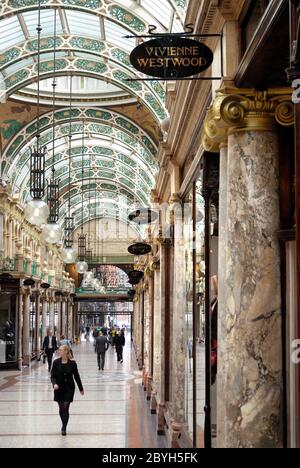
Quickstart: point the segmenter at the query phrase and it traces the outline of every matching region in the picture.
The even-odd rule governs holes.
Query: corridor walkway
[[[60,435],[61,423],[58,413],[57,405],[53,400],[53,392],[46,365],[41,362],[33,363],[32,369],[21,372],[0,372],[0,448],[28,447],[57,448],[89,447],[94,448],[165,448],[165,438],[156,436],[155,427],[155,416],[151,416],[145,397],[142,385],[141,374],[137,369],[129,334],[124,351],[124,364],[117,363],[115,351],[111,348],[107,353],[106,370],[98,371],[95,354],[92,342],[84,342],[74,348],[74,356],[78,364],[86,395],[82,397],[77,389],[71,409],[67,438]]]

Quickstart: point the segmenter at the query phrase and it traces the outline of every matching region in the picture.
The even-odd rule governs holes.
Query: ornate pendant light
[[[82,216],[81,233],[78,238],[78,254],[79,260],[76,265],[77,267],[77,272],[82,275],[88,271],[88,265],[85,260],[86,256],[86,234],[84,234],[84,162],[85,142],[84,138],[85,126],[83,120],[83,125],[82,148]]]
[[[74,238],[73,240],[74,224],[74,219],[71,215],[71,169],[72,147],[72,90],[73,78],[71,74],[70,79],[70,107],[69,111],[70,115],[69,124],[69,186],[68,209],[68,213],[65,219],[65,234],[64,249],[62,249],[62,253],[65,264],[72,264],[76,262],[77,254],[73,248]]]
[[[48,203],[50,214],[48,219],[48,223],[44,226],[42,235],[45,241],[51,244],[55,244],[61,241],[62,235],[62,229],[58,223],[59,215],[59,181],[55,177],[55,110],[56,86],[57,86],[55,74],[56,72],[56,41],[57,37],[56,33],[57,23],[57,11],[55,8],[54,29],[54,71],[52,87],[53,87],[53,146],[52,177],[48,184]]]
[[[27,221],[34,225],[41,226],[45,223],[49,215],[49,207],[42,199],[45,193],[45,148],[41,148],[40,143],[40,59],[41,37],[41,33],[42,29],[41,24],[41,1],[39,0],[38,9],[38,24],[37,28],[38,40],[38,65],[37,88],[37,124],[36,147],[30,149],[31,153],[30,158],[30,194],[33,199],[29,202],[27,204],[25,208],[25,217]]]

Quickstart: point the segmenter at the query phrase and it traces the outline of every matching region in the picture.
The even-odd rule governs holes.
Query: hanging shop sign
[[[50,284],[45,282],[46,283],[43,283],[39,286],[43,289],[49,289],[50,288]]]
[[[141,271],[137,270],[133,270],[128,273],[128,277],[129,277],[131,281],[132,279],[140,281],[144,276],[144,273]]]
[[[153,77],[170,79],[185,78],[201,73],[208,69],[212,64],[214,57],[213,52],[204,44],[196,40],[177,36],[167,35],[146,42],[141,44],[133,50],[130,56],[130,62],[135,69],[144,74]]]
[[[140,281],[141,280],[135,279],[131,278],[133,279],[129,279],[129,284],[131,284],[133,286],[138,285]]]
[[[27,279],[25,279],[23,283],[24,286],[29,286],[34,287],[35,283],[35,281],[31,278]]]
[[[149,208],[140,208],[135,211],[130,213],[128,217],[129,221],[133,222],[139,225],[143,225],[150,224],[154,222],[158,219],[158,213],[154,211]]]
[[[144,243],[135,243],[128,248],[129,253],[130,253],[137,256],[142,255],[140,256],[145,255],[151,252],[152,248],[151,249],[151,245]]]

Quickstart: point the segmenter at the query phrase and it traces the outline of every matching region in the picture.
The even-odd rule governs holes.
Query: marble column
[[[149,358],[150,354],[150,320],[149,313],[150,315],[149,296],[149,290],[145,290],[144,297],[144,368],[145,372],[144,387],[145,391],[147,387],[147,383],[150,369],[150,362]]]
[[[42,303],[42,341],[43,341],[47,334],[47,315],[48,303],[46,297],[44,297]]]
[[[185,248],[183,236],[183,228],[181,219],[177,219],[175,223],[174,232],[175,237],[174,248],[174,273],[173,308],[173,355],[172,366],[173,370],[172,379],[172,386],[173,390],[172,399],[172,415],[175,423],[184,423],[185,419],[185,382],[186,374],[185,365],[186,335],[185,331],[186,327],[185,321],[186,301],[186,280],[185,276],[186,272],[185,261]]]
[[[37,291],[35,295],[35,321],[34,348],[36,354],[38,354],[40,347],[40,334],[39,336],[40,328],[40,303],[41,305],[40,296],[40,291]]]
[[[49,317],[49,328],[54,334],[55,316],[55,305],[54,300],[51,296],[50,300]]]
[[[60,334],[63,335],[67,336],[67,331],[66,326],[67,322],[66,317],[66,303],[65,299],[62,299],[61,308],[61,320],[62,328]]]
[[[226,285],[225,281],[226,277],[227,259],[227,237],[228,225],[227,208],[228,158],[228,145],[224,144],[220,149],[220,174],[219,197],[219,238],[218,261],[218,299],[219,303],[218,307],[219,319],[218,334],[219,332],[218,351],[218,361],[226,359],[226,341],[223,341],[222,337],[225,333],[222,328],[222,319],[224,307],[223,306],[226,302]],[[225,406],[221,397],[221,395],[225,395],[226,387],[223,386],[225,382],[217,377],[216,382],[218,391],[217,402],[217,416],[219,421],[225,420]],[[223,434],[219,434],[218,444]],[[217,425],[219,431],[221,426]],[[212,421],[213,425],[216,421]]]
[[[276,132],[255,130],[241,131],[231,133],[228,140],[228,159],[227,176],[223,172],[221,178],[221,192],[227,179],[227,200],[220,200],[228,206],[220,216],[227,214],[227,229],[221,229],[220,270],[219,295],[219,347],[218,372],[218,446],[229,448],[273,448],[282,447],[282,378],[280,257],[277,233],[279,226],[279,191],[278,144]],[[225,161],[221,161],[221,171],[226,172]],[[224,218],[221,222],[225,226],[226,222]]]
[[[23,296],[23,316],[22,339],[22,345],[23,353],[22,351],[23,361],[23,365],[28,366],[30,366],[31,361],[30,342],[30,295],[28,291],[27,290]]]
[[[71,301],[69,301],[68,304],[68,325],[67,338],[72,340],[73,338],[73,306]]]

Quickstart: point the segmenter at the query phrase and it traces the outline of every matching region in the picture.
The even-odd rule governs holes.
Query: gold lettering
[[[140,67],[147,67],[150,59],[140,58],[138,59],[137,60]]]
[[[155,54],[155,48],[152,48],[146,47],[146,50],[148,54],[150,57]]]

